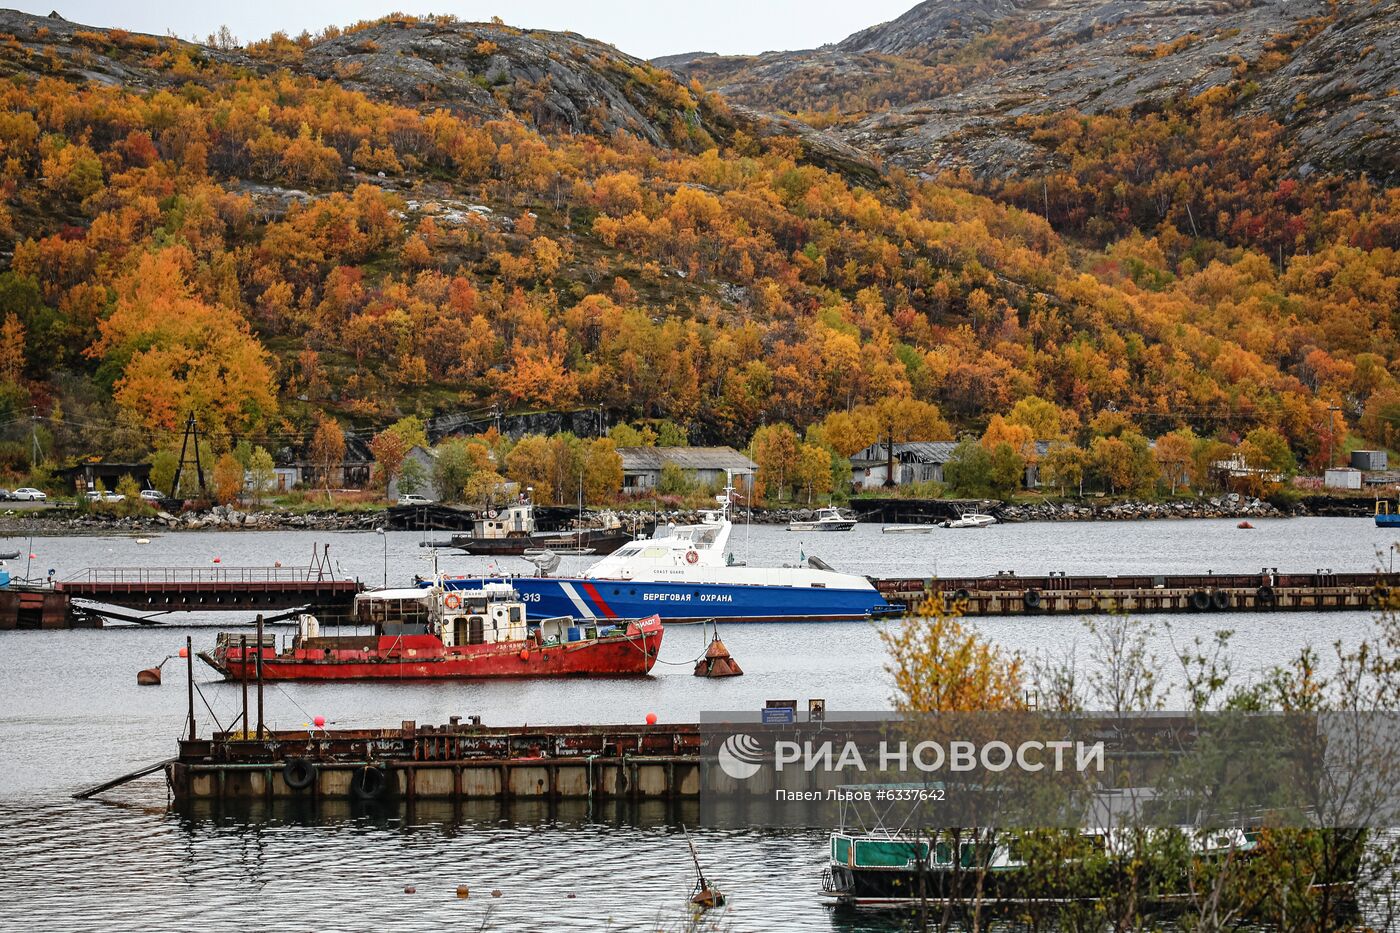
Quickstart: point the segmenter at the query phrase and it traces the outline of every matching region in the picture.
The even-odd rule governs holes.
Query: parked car
[[[84,498],[90,502],[98,502],[103,500],[103,493],[99,490],[91,489],[84,492]]]
[[[13,493],[9,490],[4,488],[0,488],[0,501],[9,500],[13,498]]]
[[[127,497],[123,494],[115,492],[109,491],[102,494],[102,501],[110,503],[116,503],[125,501]]]
[[[139,495],[142,500],[149,502],[159,502],[166,498],[159,490],[149,489],[140,491]]]
[[[432,500],[425,496],[418,494],[404,494],[399,497],[398,501],[398,505],[420,505],[431,504]]]
[[[38,489],[30,487],[22,487],[14,491],[12,495],[15,500],[26,501],[42,501],[47,499],[47,494]]]

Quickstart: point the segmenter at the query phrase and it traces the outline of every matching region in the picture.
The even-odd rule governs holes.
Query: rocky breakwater
[[[294,512],[287,510],[244,511],[232,506],[217,506],[208,510],[173,513],[161,511],[151,515],[122,516],[114,513],[49,510],[38,512],[8,514],[0,518],[0,531],[11,533],[40,534],[116,534],[146,532],[209,530],[365,530],[383,527],[387,513],[382,511],[358,512],[319,511],[315,512]]]
[[[1125,501],[1100,502],[1091,500],[1063,503],[1046,503],[1022,505],[1008,504],[993,511],[1000,521],[1009,523],[1036,521],[1095,521],[1218,518],[1268,518],[1285,517],[1285,513],[1266,501],[1237,494],[1230,494],[1217,497],[1167,502]]]

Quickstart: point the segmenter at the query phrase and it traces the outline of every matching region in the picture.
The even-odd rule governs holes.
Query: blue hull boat
[[[518,577],[507,580],[519,593],[530,617],[566,616],[605,619],[627,619],[658,614],[666,624],[711,620],[731,622],[815,621],[855,621],[901,613],[902,607],[890,605],[872,588],[866,589],[674,582],[648,582],[579,577]],[[447,588],[481,589],[487,582],[501,582],[500,578],[446,578],[442,581]]]
[[[632,541],[576,577],[511,577],[508,582],[519,592],[531,617],[639,618],[656,614],[666,623],[718,620],[732,622],[811,621],[849,621],[898,614],[903,608],[889,604],[866,577],[836,571],[812,557],[799,566],[759,567],[738,563],[726,549],[732,526],[728,516],[731,488],[718,498],[720,509],[703,511],[699,524],[667,527],[656,538]],[[490,581],[477,577],[443,578],[444,587],[478,589]],[[536,563],[543,570],[552,570],[558,560]]]

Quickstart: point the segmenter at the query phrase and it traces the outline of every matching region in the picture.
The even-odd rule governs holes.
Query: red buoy
[[[522,649],[519,654],[520,659],[524,662],[528,662],[530,655],[529,649]]]
[[[186,646],[179,648],[178,656],[181,658],[188,658],[188,650]]]
[[[319,715],[314,717],[313,723],[317,728],[321,728],[325,726],[326,721],[324,716]]]
[[[645,720],[648,725],[655,725],[658,720],[657,716],[653,711],[646,714]]]

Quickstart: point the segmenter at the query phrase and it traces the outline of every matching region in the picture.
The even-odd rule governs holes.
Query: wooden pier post
[[[257,689],[257,740],[262,741],[264,728],[264,697],[262,659],[263,654],[264,616],[260,613],[256,616],[257,632],[257,655],[256,667]]]
[[[196,740],[196,727],[194,697],[192,637],[187,635],[186,657],[187,663],[187,684],[189,731],[189,740],[192,742]]]
[[[248,678],[247,674],[246,639],[246,634],[240,634],[240,658],[242,662],[242,714],[241,729],[245,737],[249,730]]]

